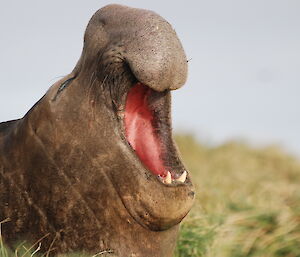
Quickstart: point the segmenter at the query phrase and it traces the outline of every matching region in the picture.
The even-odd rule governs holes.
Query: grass
[[[175,255],[177,257],[300,257],[300,162],[282,151],[276,147],[267,147],[263,149],[254,149],[243,143],[233,142],[214,148],[199,144],[192,136],[177,136],[176,140],[178,144],[184,160],[192,175],[197,192],[195,205],[188,216],[182,224]],[[0,235],[0,257],[29,257],[38,255],[38,245],[29,251],[21,245],[18,254],[9,252],[3,247]]]
[[[185,162],[193,176],[193,180],[197,190],[196,204],[189,215],[182,225],[178,245],[176,252],[176,257],[198,256],[213,257],[300,257],[300,162],[294,158],[284,153],[276,147],[267,147],[263,149],[254,149],[242,143],[233,142],[214,148],[199,145],[192,136],[178,136],[177,141]]]

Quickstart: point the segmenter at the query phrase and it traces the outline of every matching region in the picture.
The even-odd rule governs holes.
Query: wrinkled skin
[[[145,84],[158,95],[155,108],[164,112],[166,121],[159,121],[157,132],[168,154],[168,168],[173,170],[172,176],[179,176],[184,169],[171,136],[170,113],[170,91],[180,87],[186,82],[187,66],[185,54],[175,32],[168,23],[154,12],[111,4],[97,11],[90,21],[85,33],[83,53],[72,73],[54,84],[40,101],[21,119],[0,124],[0,221],[9,217],[10,221],[2,225],[2,233],[6,244],[11,245],[22,238],[32,243],[42,238],[42,249],[54,255],[78,251],[84,251],[92,255],[111,248],[112,252],[106,256],[133,257],[172,257],[180,222],[190,210],[194,197],[194,193],[189,173],[184,183],[166,185],[147,169],[126,140],[124,129],[122,111],[128,91],[138,82]]]

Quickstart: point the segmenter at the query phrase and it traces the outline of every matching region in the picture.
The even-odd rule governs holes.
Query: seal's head
[[[189,173],[180,160],[175,144],[172,138],[171,120],[170,91],[179,88],[185,83],[187,75],[187,60],[181,44],[175,32],[169,23],[152,11],[131,8],[118,5],[109,5],[99,10],[91,19],[85,32],[83,53],[78,63],[70,77],[72,81],[66,91],[76,87],[83,91],[80,97],[87,95],[87,99],[78,99],[79,103],[87,101],[88,110],[85,106],[85,118],[89,118],[89,134],[95,128],[95,135],[94,142],[98,142],[98,148],[105,147],[108,154],[108,159],[114,164],[101,169],[109,178],[127,210],[140,224],[152,230],[164,230],[180,222],[190,209],[194,198],[194,193]],[[60,99],[64,97],[62,92],[60,97],[55,96],[55,105],[59,105]],[[103,166],[103,159],[98,158],[99,164]]]

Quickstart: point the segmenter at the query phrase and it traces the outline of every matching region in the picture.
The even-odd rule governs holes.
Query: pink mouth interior
[[[154,113],[149,108],[148,102],[148,98],[151,94],[153,90],[150,88],[140,83],[138,83],[132,87],[128,93],[126,101],[125,110],[125,117],[124,121],[125,125],[125,131],[127,140],[135,151],[137,155],[144,164],[150,171],[156,175],[166,176],[166,172],[163,163],[162,159],[160,157],[162,153],[161,149],[161,145],[160,141],[155,132],[155,130],[152,124],[154,119]]]

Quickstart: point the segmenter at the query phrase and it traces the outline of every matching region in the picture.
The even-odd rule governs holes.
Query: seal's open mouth
[[[125,128],[126,139],[145,166],[149,170],[155,175],[158,176],[163,183],[171,185],[181,184],[186,182],[187,174],[178,156],[176,148],[171,135],[170,106],[170,91],[158,92],[140,83],[136,83],[129,91],[126,98],[124,124]]]

